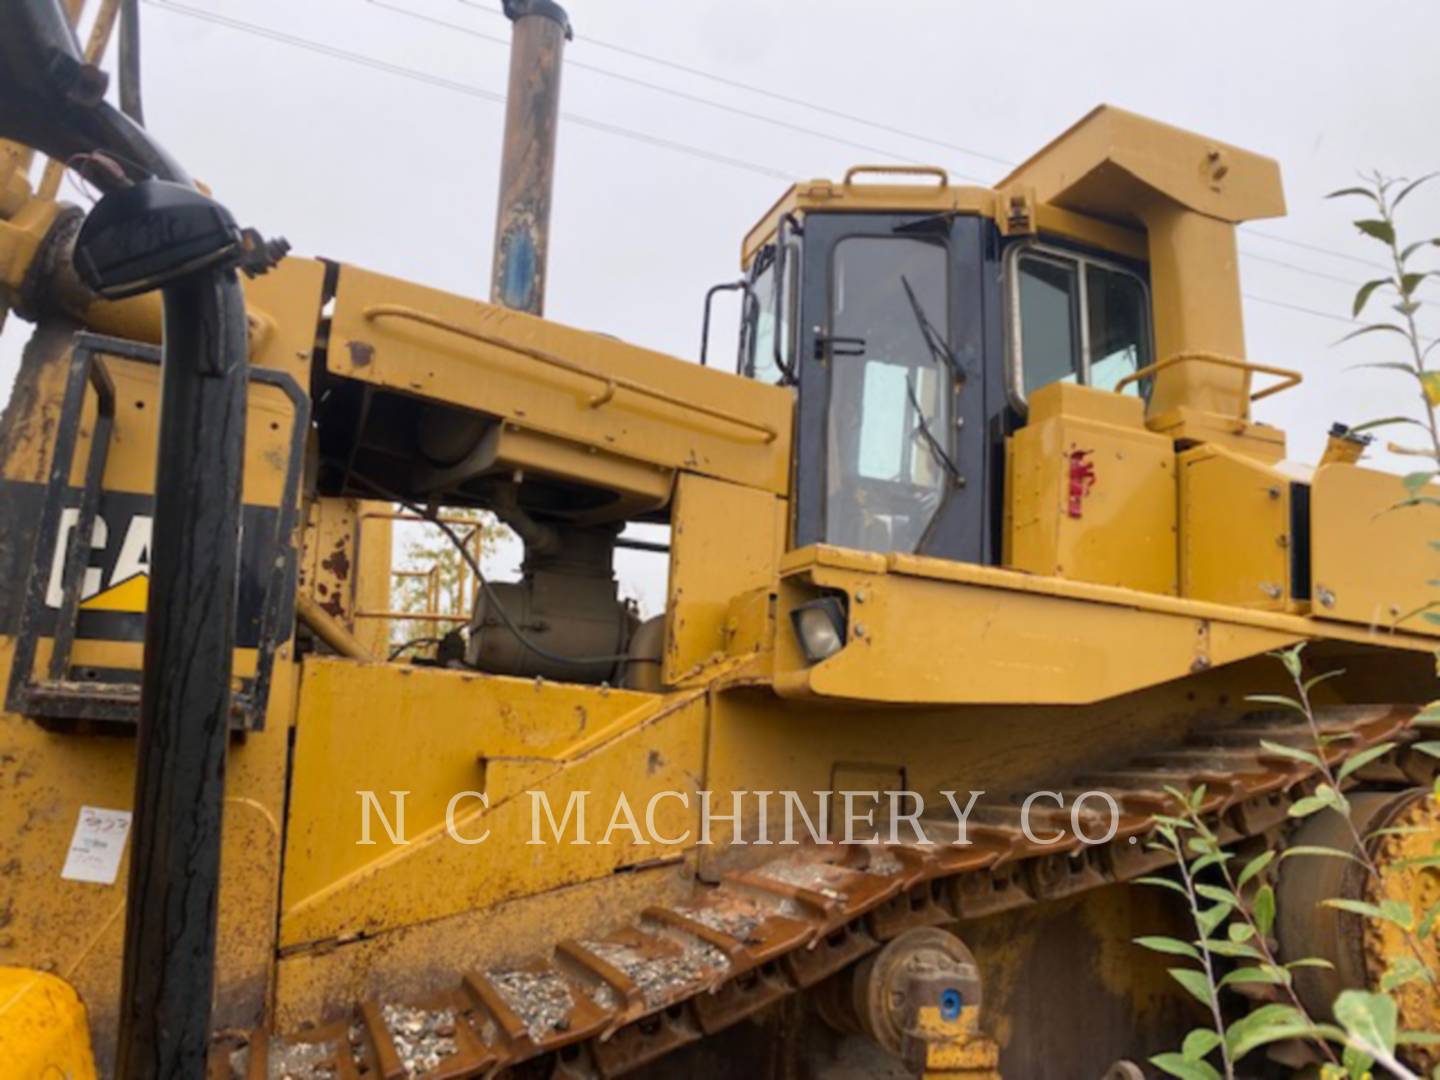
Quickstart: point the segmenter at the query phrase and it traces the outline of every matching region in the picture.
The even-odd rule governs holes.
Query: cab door
[[[975,562],[987,562],[990,532],[984,409],[981,222],[977,218],[882,214],[810,214],[805,221],[798,349],[799,408],[794,546],[823,543],[875,552],[917,553]]]

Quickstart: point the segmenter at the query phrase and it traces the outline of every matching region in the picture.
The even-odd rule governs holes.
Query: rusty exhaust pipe
[[[504,11],[513,24],[506,116],[490,300],[505,307],[541,316],[543,308],[563,47],[573,35],[566,11],[552,0],[503,0]]]

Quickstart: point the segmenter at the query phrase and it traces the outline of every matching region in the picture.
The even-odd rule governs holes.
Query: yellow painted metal
[[[9,167],[13,170],[7,179],[4,169],[0,170],[0,191],[0,197],[12,204],[13,210],[0,216],[0,287],[12,294],[19,289],[29,271],[39,247],[58,215],[60,208],[56,203],[30,197],[23,173],[19,172],[14,155],[10,150],[0,160],[1,165],[9,158]]]
[[[984,1036],[980,1030],[980,1007],[964,1006],[955,1019],[945,1019],[939,1006],[925,1005],[915,1010],[911,1028],[906,1034],[919,1042],[919,1064],[923,1080],[944,1080],[951,1077],[969,1077],[975,1080],[1000,1080],[998,1048],[994,1041]]]
[[[731,602],[740,595],[774,586],[775,569],[786,539],[786,503],[771,494],[682,471],[678,481],[672,519],[666,637],[662,671],[666,685],[696,677],[704,667],[731,653]]]
[[[316,341],[324,292],[325,264],[318,260],[292,257],[284,259],[272,270],[255,278],[242,278],[251,331],[250,351],[252,364],[288,372],[304,390],[309,388],[312,356]]]
[[[251,324],[251,359],[255,364],[289,371],[303,385],[308,384],[309,358],[315,342],[325,267],[319,260],[287,258],[266,275],[243,282]],[[11,178],[9,197],[5,185],[5,152],[0,148],[0,206],[7,199],[13,206],[9,213],[0,213],[0,292],[14,293],[32,270],[36,256],[56,222],[63,204],[31,195],[22,178]],[[96,299],[72,283],[69,294],[49,299],[68,305],[75,316],[88,330],[152,344],[160,343],[163,319],[159,293],[153,293],[118,301]],[[271,334],[278,331],[275,341],[269,341]]]
[[[875,575],[815,566],[801,582],[792,577],[782,581],[778,619],[783,626],[787,612],[822,589],[838,590],[851,596],[848,646],[814,666],[806,663],[789,634],[776,634],[775,688],[781,695],[879,703],[984,704],[1079,704],[1099,701],[1281,647],[1300,635],[1199,614],[1192,616],[1087,603],[1034,591],[967,583],[924,574],[926,559],[896,557],[893,573]],[[1138,605],[1143,593],[1115,589]],[[1011,572],[1010,578],[1047,582],[1043,579]],[[1228,610],[1211,607],[1209,615],[1230,614]]]
[[[729,602],[725,624],[726,651],[733,657],[753,656],[754,662],[748,666],[768,668],[769,654],[773,649],[775,625],[775,584],[773,580],[762,587],[736,596]]]
[[[699,786],[704,730],[704,691],[665,696],[456,672],[313,658],[306,663],[293,765],[281,941],[283,947],[384,932],[613,873],[619,867],[679,857],[686,846],[639,844],[623,829],[602,844],[621,791],[640,820],[652,795],[662,791],[693,792]],[[572,791],[589,791],[583,843],[532,845],[532,789],[546,792],[558,823]],[[370,846],[362,840],[362,791],[373,791],[394,824],[394,791],[405,790],[405,845],[394,843],[375,816]],[[670,798],[656,803],[653,819],[661,835],[678,837],[691,827],[696,804],[687,808]],[[469,847],[447,833],[446,810],[456,791],[486,794],[489,810],[475,796],[462,799],[452,811],[456,834],[472,840],[490,831],[490,839]]]
[[[392,606],[392,582],[394,534],[393,521],[380,515],[387,510],[386,504],[367,500],[360,503],[359,531],[357,540],[354,595],[357,612],[382,610]],[[391,620],[383,618],[352,619],[352,631],[358,643],[376,658],[386,657],[391,647]]]
[[[1245,356],[1235,224],[1285,213],[1278,165],[1271,159],[1108,106],[1100,106],[1038,152],[1000,183],[1033,186],[1038,201],[1123,224],[1143,227],[1147,236],[1157,356],[1164,360],[1182,354],[1203,352],[1241,359]],[[1205,424],[1194,427],[1178,409],[1192,409],[1198,424],[1207,414],[1244,420],[1249,416],[1250,374],[1246,369],[1184,363],[1158,374],[1149,405],[1151,417],[1167,417],[1166,432],[1177,438],[1201,439]]]
[[[160,372],[158,365],[105,353],[102,358],[116,391],[115,417],[102,485],[109,492],[149,495],[153,490]],[[290,452],[294,405],[279,387],[252,383],[247,406],[245,472],[242,488],[244,503],[254,506],[277,506],[281,499]],[[68,349],[58,352],[28,376],[37,392],[25,415],[17,414],[0,472],[0,479],[40,484],[48,477],[52,452],[51,434],[59,416],[70,355]],[[107,578],[99,568],[91,568],[82,596],[83,609],[142,614],[148,594],[148,518],[144,513],[102,512],[94,536],[98,546],[127,543],[139,564],[117,558]],[[76,638],[72,653],[74,666],[140,670],[142,658],[138,621],[130,633],[112,640]],[[69,480],[73,487],[82,487],[97,405],[93,391],[87,391]],[[56,582],[65,546],[58,543],[55,550],[35,554],[36,565]],[[254,675],[257,659],[255,648],[237,648],[233,665],[237,679]],[[36,670],[42,670],[50,654],[50,639],[44,636],[37,645]]]
[[[103,361],[115,385],[116,417],[102,484],[107,491],[147,493],[153,490],[156,427],[159,399],[159,365],[102,352]],[[243,497],[246,503],[276,505],[282,490],[289,452],[293,406],[280,388],[256,384],[251,387],[248,406]],[[35,401],[28,415],[15,417],[3,462],[4,478],[39,483],[47,479],[53,447],[50,440],[53,426],[58,420],[71,357],[67,346],[31,375]],[[88,388],[70,475],[71,485],[82,486],[97,405],[93,391]]]
[[[1113,388],[1118,392],[1127,386],[1153,376],[1159,372],[1187,362],[1207,364],[1255,374],[1262,374],[1277,377],[1282,381],[1250,394],[1250,401],[1257,401],[1296,386],[1303,382],[1303,374],[1294,370],[1252,363],[1212,353],[1193,352],[1173,355],[1167,359],[1153,363],[1118,380]]]
[[[392,512],[388,504],[374,501],[322,496],[307,502],[297,595],[308,597],[320,612],[331,619],[370,657],[383,658],[389,653],[391,620],[387,617],[360,617],[360,612],[383,613],[392,607],[391,590],[393,531]]]
[[[902,704],[876,699],[888,676],[877,662],[868,672],[878,691],[866,700],[848,700],[841,706],[812,697],[777,701],[768,688],[745,676],[722,681],[711,705],[705,784],[727,808],[726,791],[797,791],[813,806],[810,792],[904,788],[924,794],[927,806],[944,815],[948,808],[939,791],[970,792],[1028,792],[1055,783],[1057,762],[1064,762],[1069,777],[1106,768],[1157,747],[1174,747],[1177,727],[1193,716],[1226,711],[1251,692],[1284,690],[1284,673],[1272,658],[1260,656],[1233,667],[1216,667],[1092,705],[936,705],[913,699]],[[723,821],[715,822],[715,844],[700,848],[701,872],[705,880],[776,854],[776,847],[752,843],[761,832],[755,798],[741,806],[746,848],[727,848],[735,828]],[[957,624],[947,623],[940,635],[913,638],[911,650],[937,667],[955,664],[943,645]],[[1388,679],[1381,673],[1375,682],[1355,686],[1356,701],[1383,694]],[[765,824],[771,840],[782,836],[782,815],[770,813]],[[1416,652],[1412,671],[1428,666],[1429,656]],[[1012,678],[1023,682],[1031,673],[1017,664]],[[1119,944],[1110,960],[1119,967],[1126,948]],[[1123,663],[1126,643],[1115,651],[1115,664]],[[789,625],[781,623],[777,640],[790,635]],[[1162,965],[1157,974],[1160,992],[1167,978]],[[954,677],[957,683],[970,673],[963,665]],[[990,1002],[990,969],[982,967]],[[1144,930],[1134,929],[1121,942]]]
[[[92,20],[89,34],[85,42],[84,59],[87,64],[97,65],[102,61],[119,13],[119,0],[100,0],[99,7]],[[48,200],[54,199],[59,189],[66,163],[52,158],[47,161],[37,191],[40,198]],[[79,9],[72,21],[78,33]]]
[[[1279,462],[1285,456],[1285,433],[1279,429],[1248,419],[1248,403],[1242,416],[1229,415],[1224,411],[1235,406],[1227,388],[1222,398],[1207,397],[1218,385],[1197,369],[1207,367],[1242,376],[1249,402],[1254,402],[1299,385],[1303,380],[1302,374],[1294,370],[1253,363],[1210,352],[1181,352],[1125,377],[1116,384],[1117,391],[1130,383],[1187,365],[1189,385],[1197,391],[1186,395],[1189,399],[1205,401],[1210,408],[1197,408],[1191,403],[1178,404],[1167,411],[1153,413],[1148,422],[1151,429],[1183,444],[1204,443],[1224,447],[1237,453],[1269,463]],[[1255,375],[1274,377],[1280,380],[1255,391],[1248,390]],[[1173,374],[1169,385],[1178,398]]]
[[[1145,429],[1142,402],[1137,398],[1065,383],[1054,383],[1031,393],[1029,422],[1009,440],[1007,458],[1005,566],[1031,573],[1168,594],[1176,593],[1176,490],[1172,441]]]
[[[356,610],[357,569],[363,508],[362,500],[321,496],[307,503],[303,550],[301,555],[298,590],[309,595],[321,610],[339,622],[352,634],[357,630],[354,614]],[[367,580],[375,576],[381,577],[388,587],[388,566],[382,575],[367,575]]]
[[[937,182],[869,183],[864,172],[793,187],[744,242],[747,262],[785,211],[906,210],[984,215],[1008,235],[1054,235],[1151,263],[1161,361],[1148,421],[1138,399],[1063,384],[1037,392],[1010,449],[1008,569],[820,547],[785,552],[794,395],[605,338],[345,266],[339,270],[327,374],[496,419],[485,450],[491,464],[615,493],[604,518],[670,509],[672,548],[664,670],[671,693],[643,693],[309,655],[300,669],[281,645],[266,729],[231,747],[223,861],[218,1025],[300,1024],[368,994],[422,994],[464,967],[512,962],[681,894],[695,876],[753,856],[749,849],[639,843],[623,828],[601,843],[621,794],[641,821],[652,797],[675,790],[692,798],[655,802],[654,829],[677,838],[696,825],[696,790],[826,790],[876,782],[914,788],[1018,788],[1148,749],[1170,747],[1192,717],[1230,710],[1274,669],[1263,653],[1308,638],[1326,659],[1345,654],[1357,695],[1424,666],[1435,640],[1418,620],[1401,634],[1371,631],[1410,592],[1434,522],[1377,512],[1399,482],[1348,465],[1317,472],[1314,501],[1317,619],[1288,604],[1289,480],[1264,464],[1283,455],[1283,435],[1249,421],[1252,366],[1243,362],[1233,223],[1280,210],[1278,178],[1268,160],[1113,110],[1098,110],[992,191]],[[123,739],[48,734],[24,718],[0,714],[0,820],[23,823],[0,833],[0,908],[12,917],[0,961],[54,969],[82,994],[99,1047],[113,1033],[123,908],[120,887],[62,882],[57,873],[80,805],[130,806],[133,744]],[[390,609],[390,508],[309,493],[299,592],[377,658],[387,646],[388,623],[355,614]],[[253,360],[310,384],[326,274],[321,263],[293,258],[247,286]],[[154,467],[155,379],[116,362],[121,417],[106,488],[148,492]],[[0,184],[0,277],[18,282],[53,219],[54,204],[29,198],[12,171]],[[278,500],[289,409],[256,390],[247,451],[246,501]],[[41,407],[5,446],[5,478],[43,480],[63,365],[35,372]],[[798,653],[788,611],[825,591],[848,601],[848,645],[814,666]],[[560,817],[572,792],[588,792],[584,843],[532,844],[535,789]],[[156,341],[161,328],[154,299],[87,308],[90,326]],[[104,666],[137,666],[136,642],[79,642],[76,659]],[[1095,479],[1070,516],[1070,465],[1085,450]],[[396,792],[404,792],[406,844],[390,841],[396,821]],[[363,791],[376,795],[365,844]],[[0,636],[0,682],[13,644]]]
[[[1397,476],[1353,465],[1336,463],[1322,466],[1315,473],[1311,488],[1313,612],[1317,619],[1338,620],[1383,630],[1398,627],[1411,634],[1440,635],[1440,628],[1420,612],[1434,597],[1431,543],[1440,537],[1440,516],[1435,505],[1425,503],[1396,508],[1411,497]],[[1431,483],[1413,494],[1422,499],[1440,499],[1440,488]]]
[[[54,975],[22,968],[0,967],[0,1062],[4,1067],[6,1076],[19,1080],[92,1080],[97,1076],[84,1005],[73,987]]]
[[[888,184],[858,181],[850,174],[844,182],[820,179],[794,184],[777,201],[745,237],[741,249],[741,266],[748,266],[763,245],[773,241],[781,217],[787,213],[802,215],[813,212],[899,212],[968,214],[996,219],[1007,233],[1011,200],[1023,195],[1018,185],[998,184],[996,189],[933,183]],[[1132,228],[1069,211],[1063,207],[1046,204],[1033,205],[1034,217],[1022,229],[1098,247],[1116,254],[1141,259],[1147,255],[1143,234]],[[882,167],[881,172],[893,171],[893,167]]]
[[[791,633],[776,633],[774,686],[782,696],[876,702],[1077,704],[1098,701],[1266,652],[1301,639],[1321,637],[1425,652],[1432,647],[1426,637],[1396,634],[1382,638],[1301,617],[908,555],[856,559],[855,553],[817,546],[790,553],[781,585],[777,623],[784,627],[789,610],[826,589],[849,595],[850,644],[828,659],[811,666],[803,659]]]
[[[1235,225],[1228,221],[1200,215],[1166,198],[1156,197],[1146,217],[1151,250],[1150,277],[1156,355],[1164,359],[1191,353],[1206,353],[1244,359],[1243,305],[1240,293]],[[1183,364],[1163,373],[1155,379],[1150,404],[1151,415],[1161,417],[1181,408],[1243,419],[1250,415],[1251,372],[1200,364]]]
[[[1358,464],[1368,444],[1366,437],[1333,430],[1328,436],[1325,449],[1318,465],[1339,464]]]
[[[107,491],[153,492],[156,428],[154,420],[159,408],[159,365],[102,353],[116,390],[116,419],[102,484]],[[246,504],[275,506],[280,503],[290,451],[294,409],[284,391],[271,385],[252,384],[247,400],[245,463],[242,497]],[[71,474],[71,484],[82,486],[95,406],[94,392],[88,394]]]
[[[86,1005],[93,1044],[102,1076],[113,1052],[129,857],[127,850],[113,885],[64,880],[60,875],[82,805],[128,811],[132,805],[134,782],[134,740],[107,734],[51,734],[26,718],[0,711],[0,822],[0,909],[8,920],[0,948],[0,962],[52,972],[73,986]],[[288,721],[293,712],[295,670],[287,643],[277,653],[265,730],[231,743],[228,757],[220,888],[215,1021],[217,1027],[248,1027],[263,1021],[275,959],[273,935],[260,929],[275,926],[279,883],[281,823],[284,813]],[[0,635],[0,682],[8,681],[14,638]]]
[[[1181,595],[1193,599],[1279,612],[1293,608],[1292,546],[1305,538],[1291,535],[1291,485],[1281,473],[1253,459],[1213,445],[1204,445],[1179,454]]]
[[[32,192],[28,177],[28,169],[35,153],[31,148],[10,140],[0,140],[0,219],[8,218],[17,212],[31,198]]]
[[[1181,406],[1164,414],[1150,417],[1146,422],[1151,429],[1168,436],[1181,445],[1209,444],[1221,447],[1268,464],[1274,464],[1284,459],[1286,452],[1286,439],[1284,431],[1270,425]]]
[[[1029,157],[999,184],[1033,184],[1040,200],[1131,225],[1144,225],[1143,195],[1146,190],[1158,192],[1192,212],[1232,223],[1284,215],[1285,211],[1278,164],[1272,159],[1111,106],[1101,104]]]
[[[1033,391],[1028,401],[1027,416],[1031,424],[1060,420],[1079,420],[1110,427],[1144,432],[1145,428],[1143,403],[1140,398],[1065,382],[1056,382]]]
[[[510,310],[346,267],[340,273],[328,368],[337,375],[487,413],[516,428],[564,440],[595,458],[598,473],[615,472],[615,487],[624,492],[635,463],[663,472],[682,468],[782,495],[788,488],[792,393]]]
[[[327,645],[338,654],[352,660],[371,661],[376,658],[342,623],[319,606],[308,593],[299,593],[296,597],[296,617],[303,622]]]
[[[113,885],[68,881],[59,876],[82,805],[125,810],[133,798],[134,739],[82,731],[49,732],[23,717],[0,712],[0,823],[0,908],[6,928],[0,939],[0,962],[52,971],[72,985],[85,1003],[98,1062],[103,1075],[113,1052],[128,863],[122,862]],[[275,958],[272,935],[255,929],[276,925],[288,727],[293,717],[296,675],[288,632],[281,632],[272,673],[266,729],[232,745],[229,756],[222,858],[215,1017],[221,1027],[249,1027],[264,1020]],[[25,388],[7,417],[2,479],[36,486],[47,478],[69,359],[68,341],[56,338],[57,347],[28,358],[22,376]],[[116,391],[116,416],[103,484],[111,494],[148,494],[153,486],[159,367],[107,354],[104,359]],[[256,384],[249,395],[244,496],[247,504],[278,504],[290,453],[293,405],[278,388]],[[142,645],[132,631],[115,640],[80,638],[71,654],[77,668],[140,669]],[[143,612],[145,575],[127,577],[118,565],[110,581],[97,576],[83,607],[111,612]],[[143,514],[118,518],[102,504],[102,520],[112,545],[134,535],[136,557],[143,559]],[[94,400],[83,411],[71,484],[80,484],[94,422]],[[8,685],[15,639],[0,634],[0,686]],[[234,662],[237,678],[255,674],[256,650],[239,649]],[[50,654],[50,638],[42,637],[37,646],[36,670],[43,670]],[[41,573],[52,570],[55,556],[44,551],[33,562]]]

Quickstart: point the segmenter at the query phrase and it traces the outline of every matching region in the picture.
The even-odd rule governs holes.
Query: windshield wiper
[[[901,281],[914,317],[933,361],[951,369],[958,382],[963,385],[966,380],[965,375],[955,360],[943,335],[935,328],[926,315],[907,277],[902,274]]]
[[[913,375],[907,374],[906,381],[907,394],[916,416],[916,434],[925,444],[938,464],[946,470],[957,486],[961,480],[961,474],[956,464],[933,433],[915,390]]]
[[[901,281],[911,308],[933,362],[952,371],[959,385],[964,385],[965,378],[955,361],[943,337],[928,319],[907,277],[902,274]],[[959,469],[931,428],[924,409],[920,405],[915,389],[913,376],[907,375],[906,384],[909,400],[916,413],[916,435],[920,437],[936,460],[948,473],[957,486],[962,479]]]

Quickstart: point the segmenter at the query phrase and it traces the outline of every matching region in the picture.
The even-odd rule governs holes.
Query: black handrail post
[[[117,1059],[120,1080],[200,1080],[205,1074],[213,990],[222,815],[238,583],[249,336],[237,267],[261,273],[284,253],[284,245],[240,230],[227,210],[192,187],[184,170],[137,122],[136,5],[126,3],[126,82],[121,95],[136,115],[127,117],[104,100],[104,74],[84,59],[59,0],[5,0],[0,5],[0,138],[18,140],[64,162],[83,162],[106,195],[91,210],[75,242],[72,258],[84,284],[101,297],[120,298],[160,288],[164,301],[164,333],[154,510]]]
[[[220,869],[220,849],[238,575],[247,379],[247,336],[243,298],[234,268],[204,271],[176,282],[164,290],[165,331],[150,580],[147,606],[130,877],[127,906],[117,1072],[125,1080],[203,1076],[209,1042]]]
[[[247,242],[224,207],[187,185],[150,179],[110,192],[91,210],[75,242],[76,265],[87,285],[102,296],[121,297],[161,288],[164,313],[160,409],[129,878],[116,1071],[121,1080],[198,1079],[205,1075],[213,991],[226,755],[231,713],[231,687],[239,567],[248,372],[246,311],[237,272]]]

